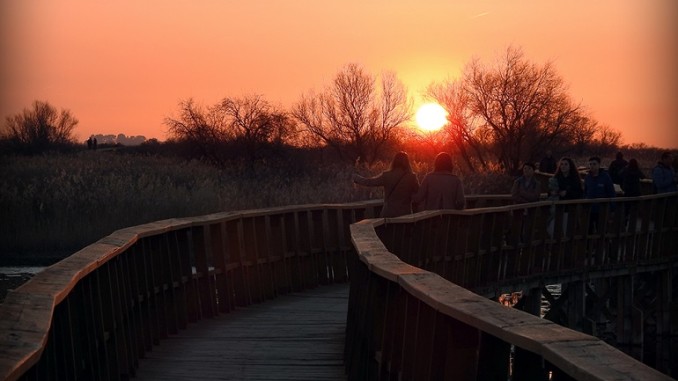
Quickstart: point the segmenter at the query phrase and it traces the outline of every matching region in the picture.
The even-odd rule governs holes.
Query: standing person
[[[632,158],[629,162],[628,166],[622,170],[621,175],[621,188],[623,191],[625,197],[636,197],[641,195],[641,189],[640,180],[646,178],[642,171],[640,169],[638,163],[636,159]]]
[[[641,184],[640,180],[646,178],[644,174],[640,169],[636,159],[631,158],[628,165],[621,173],[622,180],[621,187],[625,197],[636,197],[641,196]],[[623,205],[625,212],[624,225],[626,229],[631,227],[635,230],[635,222],[632,226],[630,215],[637,213],[637,201],[633,201],[631,202],[627,202]]]
[[[512,198],[515,203],[520,204],[539,201],[541,192],[540,183],[534,176],[535,171],[535,167],[533,163],[527,162],[522,165],[522,176],[518,177],[513,183],[511,191]],[[510,235],[506,241],[512,243],[518,238],[521,242],[525,242],[525,234],[531,230],[528,226],[525,226],[525,216],[528,216],[528,209],[522,210],[514,210],[512,214],[512,219],[510,229]]]
[[[559,162],[557,171],[549,181],[549,187],[550,195],[549,199],[554,201],[561,200],[568,200],[579,199],[583,197],[583,189],[581,179],[575,165],[574,161],[568,157],[562,157]],[[555,206],[552,210],[552,214],[547,227],[548,234],[553,237],[555,233]],[[562,230],[563,234],[567,234],[568,214],[568,207],[563,208]]]
[[[625,160],[622,152],[617,152],[616,157],[610,164],[608,168],[609,175],[611,178],[614,184],[621,185],[621,172],[629,163]]]
[[[583,192],[582,183],[574,161],[568,157],[563,157],[559,162],[558,168],[554,175],[555,180],[557,183],[557,189],[552,190],[552,196],[556,196],[561,200],[566,200],[579,199],[583,197]]]
[[[587,199],[604,198],[614,198],[616,194],[612,180],[608,173],[600,169],[600,165],[601,161],[599,157],[594,156],[589,158],[589,173],[585,176],[584,183],[584,194]],[[589,233],[595,233],[598,231],[600,207],[599,204],[592,204],[591,209],[589,228]]]
[[[552,173],[556,172],[557,168],[556,167],[556,161],[554,157],[552,156],[552,152],[551,150],[547,150],[545,155],[541,160],[539,164],[539,171],[545,173]]]
[[[523,175],[517,178],[514,182],[511,190],[512,198],[516,203],[525,203],[538,201],[541,193],[540,184],[534,176],[535,170],[534,164],[528,162],[523,164],[522,169]]]
[[[434,170],[426,174],[417,193],[413,197],[414,202],[420,205],[421,210],[454,209],[459,210],[465,209],[465,196],[462,183],[458,176],[453,174],[453,164],[451,155],[442,151],[436,157],[434,163]]]
[[[383,186],[384,196],[384,204],[381,213],[381,217],[395,217],[412,213],[412,197],[420,187],[416,176],[412,171],[408,155],[404,152],[399,152],[394,157],[391,163],[390,170],[386,171],[375,177],[367,178],[354,173],[353,179],[354,183],[366,186]]]
[[[672,166],[673,162],[673,155],[667,151],[661,154],[661,159],[653,169],[652,174],[653,185],[656,193],[665,193],[678,191],[676,176],[676,172]]]

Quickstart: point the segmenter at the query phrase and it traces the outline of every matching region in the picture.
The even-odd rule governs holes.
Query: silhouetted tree
[[[386,73],[382,75],[379,88],[376,78],[356,64],[347,64],[336,76],[332,84],[319,94],[312,92],[302,96],[301,100],[294,106],[291,113],[305,131],[318,143],[335,148],[343,159],[353,161],[359,158],[367,162],[372,162],[380,158],[385,152],[387,144],[397,138],[399,129],[411,116],[411,103],[407,97],[406,89],[393,73]]]
[[[445,108],[448,113],[447,117],[448,123],[440,130],[457,150],[471,172],[488,169],[488,152],[480,128],[479,117],[470,110],[468,94],[464,92],[460,82],[446,82],[441,84],[433,83],[427,89],[425,98],[433,100]]]
[[[294,125],[286,113],[273,106],[259,95],[252,95],[239,98],[235,97],[227,97],[220,102],[206,109],[198,105],[191,99],[179,103],[180,113],[178,118],[166,118],[165,123],[168,127],[172,138],[188,143],[193,148],[197,155],[208,161],[218,165],[223,165],[229,154],[238,154],[243,152],[248,160],[256,159],[260,150],[267,147],[272,147],[290,143],[295,133]]]
[[[222,151],[224,144],[228,138],[228,131],[226,118],[221,106],[211,107],[206,110],[201,106],[196,104],[192,98],[179,102],[179,115],[176,119],[167,117],[164,122],[169,128],[170,137],[187,143],[193,151],[192,156],[197,156],[205,160],[214,164],[220,165],[224,164],[224,157]]]
[[[59,111],[47,102],[35,100],[30,108],[24,109],[22,113],[7,117],[5,126],[0,134],[19,150],[29,153],[40,153],[52,149],[74,145],[73,131],[79,121],[67,110],[63,109]]]
[[[440,87],[435,99],[449,100],[452,118],[456,121],[456,134],[473,155],[484,160],[478,141],[491,144],[491,152],[504,170],[510,173],[516,172],[524,160],[535,160],[548,148],[569,144],[580,129],[590,129],[595,123],[584,111],[580,105],[575,105],[570,98],[563,80],[556,72],[552,64],[537,65],[528,61],[520,49],[509,46],[504,57],[494,66],[486,67],[476,58],[466,67],[458,83]],[[460,95],[446,94],[450,91],[456,91]]]
[[[293,125],[285,112],[277,109],[259,95],[251,95],[239,98],[225,98],[220,105],[229,127],[228,133],[234,141],[244,144],[247,156],[251,161],[256,158],[258,150],[265,146],[269,145],[289,143],[295,133]]]

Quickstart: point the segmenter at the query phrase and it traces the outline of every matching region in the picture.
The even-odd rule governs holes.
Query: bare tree
[[[211,107],[206,110],[201,106],[196,104],[192,98],[179,102],[179,115],[176,119],[167,117],[164,122],[168,127],[171,137],[188,143],[193,150],[197,151],[197,155],[204,159],[215,164],[221,165],[225,161],[220,151],[227,139],[227,125],[225,115],[220,107]]]
[[[493,155],[506,172],[513,172],[518,170],[522,162],[527,160],[534,161],[548,148],[566,145],[583,129],[590,128],[592,121],[578,105],[573,104],[568,95],[566,86],[551,64],[538,65],[528,62],[520,49],[509,47],[504,57],[491,67],[486,67],[476,58],[465,69],[461,79],[429,87],[428,94],[448,109],[450,123],[447,127],[451,138],[457,145],[462,155],[471,168],[476,164],[486,169],[489,158]]]
[[[388,142],[397,137],[399,128],[411,117],[411,105],[404,86],[393,73],[384,73],[378,89],[376,78],[356,64],[348,64],[336,76],[332,84],[319,94],[312,92],[302,96],[300,101],[294,106],[291,113],[304,129],[316,142],[336,148],[340,155],[345,159],[353,161],[358,158],[371,163],[380,158]]]
[[[222,101],[220,106],[228,121],[231,135],[235,141],[244,143],[248,158],[252,160],[256,158],[257,152],[263,145],[289,143],[294,135],[294,127],[286,113],[275,108],[260,95],[251,95],[239,98],[226,98]]]
[[[24,109],[22,113],[7,117],[4,131],[0,134],[15,144],[19,149],[33,153],[39,153],[59,146],[74,144],[73,130],[79,122],[68,110],[63,109],[59,111],[47,102],[39,101],[35,100],[30,109]]]
[[[478,116],[471,112],[468,95],[464,92],[460,82],[448,82],[450,81],[438,84],[436,83],[430,85],[427,89],[425,97],[433,100],[445,108],[448,114],[447,117],[448,122],[442,129],[447,138],[457,150],[470,170],[474,173],[478,168],[485,171],[488,167],[487,152],[487,147],[483,143]]]
[[[621,133],[611,127],[606,125],[602,125],[597,129],[596,134],[596,141],[600,146],[602,151],[608,151],[615,150],[619,147],[621,140]]]
[[[200,157],[221,166],[225,162],[229,149],[234,149],[236,154],[241,147],[249,160],[254,160],[262,147],[266,145],[278,145],[287,144],[293,139],[295,131],[294,126],[286,113],[275,108],[259,95],[252,95],[239,98],[235,97],[226,97],[220,102],[206,109],[198,105],[191,99],[179,103],[180,110],[178,118],[166,118],[165,123],[168,127],[172,137],[190,144]]]
[[[562,139],[567,139],[582,120],[580,106],[572,104],[563,81],[549,62],[542,66],[533,64],[526,60],[523,53],[520,49],[509,47],[503,59],[493,68],[485,68],[476,60],[471,63],[465,72],[464,88],[470,99],[469,105],[472,111],[483,119],[485,128],[491,132],[496,149],[497,159],[507,172],[512,172],[518,169],[522,160],[533,159],[536,152]]]

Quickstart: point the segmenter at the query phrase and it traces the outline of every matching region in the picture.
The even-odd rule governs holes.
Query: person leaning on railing
[[[539,200],[541,191],[539,183],[534,176],[535,168],[534,164],[527,162],[522,165],[522,176],[518,177],[513,183],[511,191],[512,198],[515,203],[522,203],[535,202]]]

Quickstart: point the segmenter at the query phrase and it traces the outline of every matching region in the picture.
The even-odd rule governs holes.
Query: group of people
[[[97,149],[97,140],[95,137],[91,136],[86,141],[88,149],[95,150]]]
[[[623,153],[618,152],[606,171],[600,168],[600,158],[594,156],[589,159],[589,173],[584,179],[583,189],[576,189],[581,182],[575,164],[570,158],[564,157],[558,163],[557,168],[549,150],[540,163],[539,170],[546,173],[554,173],[552,180],[554,184],[549,186],[549,194],[552,198],[568,199],[585,198],[614,197],[614,183],[620,186],[624,196],[631,197],[641,196],[641,180],[646,178],[635,158],[625,161]],[[652,181],[656,193],[664,193],[677,191],[678,180],[674,166],[674,158],[671,152],[667,151],[662,153],[660,160],[652,170]],[[555,191],[556,181],[559,189]],[[572,171],[573,176],[569,177]]]
[[[384,205],[382,209],[382,217],[395,217],[423,210],[452,209],[460,210],[465,208],[465,195],[461,179],[453,173],[453,162],[450,154],[442,152],[436,156],[433,171],[426,174],[420,184],[410,165],[409,156],[404,152],[399,152],[393,158],[390,169],[374,177],[365,177],[355,174],[353,178],[354,183],[366,186],[382,186],[384,190]],[[614,184],[618,184],[626,196],[633,197],[641,195],[640,180],[645,178],[636,159],[624,160],[622,152],[618,153],[606,172],[601,167],[601,159],[597,156],[590,157],[588,161],[589,170],[583,181],[573,160],[566,156],[556,162],[549,150],[546,157],[539,164],[539,171],[553,174],[548,183],[548,199],[553,200],[569,200],[585,198],[614,198],[616,194]],[[522,173],[513,183],[511,192],[514,203],[523,203],[539,201],[542,191],[540,183],[535,177],[536,166],[528,161],[521,167]],[[673,166],[673,155],[669,152],[663,152],[661,159],[652,171],[652,180],[657,193],[678,191],[676,172]],[[592,211],[595,216],[596,211],[594,206]]]
[[[420,184],[416,175],[411,168],[409,157],[406,152],[399,152],[393,158],[390,169],[374,177],[365,177],[355,174],[353,178],[354,183],[366,186],[382,186],[384,190],[384,203],[381,214],[382,217],[396,217],[422,210],[451,209],[462,210],[465,206],[465,196],[462,181],[453,172],[453,161],[450,154],[442,152],[437,155],[434,162],[434,168],[432,172],[427,173]]]

